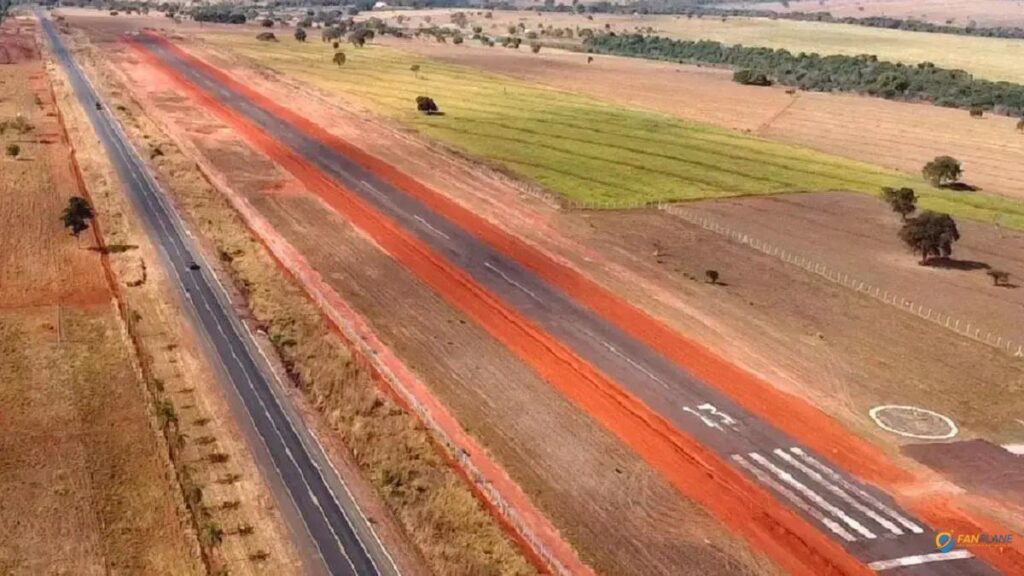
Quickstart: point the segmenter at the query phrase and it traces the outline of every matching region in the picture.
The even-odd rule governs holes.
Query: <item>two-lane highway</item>
[[[53,23],[40,13],[39,18],[54,55],[66,72],[74,90],[154,244],[160,247],[169,277],[174,280],[192,309],[194,324],[205,337],[249,417],[251,426],[261,440],[272,467],[265,473],[277,476],[328,572],[333,575],[359,576],[395,575],[398,570],[314,439],[272,383],[272,372],[260,354],[253,338],[234,312],[222,287],[206,266],[198,265],[204,261],[180,219],[120,127],[66,48]],[[316,561],[310,563],[313,571],[322,572]]]

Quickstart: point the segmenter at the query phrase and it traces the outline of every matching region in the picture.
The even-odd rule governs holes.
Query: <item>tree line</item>
[[[585,38],[582,48],[587,52],[721,66],[748,71],[753,76],[762,75],[773,82],[812,91],[862,93],[894,100],[930,102],[945,107],[991,110],[997,113],[1015,116],[1024,115],[1024,85],[1007,82],[996,82],[975,78],[965,71],[942,68],[928,62],[912,65],[882,61],[873,55],[848,56],[844,55],[821,56],[815,53],[793,53],[788,50],[725,44],[711,40],[690,41],[640,34],[621,35],[607,33]]]

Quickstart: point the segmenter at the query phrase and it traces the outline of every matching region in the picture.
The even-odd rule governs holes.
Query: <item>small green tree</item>
[[[338,51],[334,53],[332,58],[332,62],[338,66],[342,66],[346,61],[346,54],[342,51]]]
[[[960,237],[955,221],[947,214],[938,213],[930,211],[925,211],[918,216],[907,221],[899,232],[900,239],[915,252],[921,254],[921,264],[926,264],[929,258],[933,256],[945,258],[951,256],[953,249],[953,245]]]
[[[926,180],[936,187],[947,185],[958,181],[962,173],[962,168],[960,162],[954,158],[949,156],[939,156],[927,163],[922,170],[922,174]]]
[[[64,226],[70,230],[73,236],[77,239],[81,233],[89,228],[89,221],[94,218],[94,213],[88,202],[83,198],[75,196],[68,199],[68,204],[62,214],[62,219]]]
[[[893,211],[899,214],[904,222],[907,220],[907,216],[915,211],[917,198],[914,189],[904,187],[897,189],[886,186],[883,190],[883,199],[889,204]]]
[[[713,284],[717,284],[720,276],[718,271],[709,269],[705,271],[705,276],[708,283]]]
[[[307,38],[307,34],[305,29],[301,27],[297,27],[294,33],[295,39],[300,42],[305,42]]]
[[[438,113],[439,109],[438,107],[432,98],[425,96],[419,96],[415,98],[417,110],[429,115]]]

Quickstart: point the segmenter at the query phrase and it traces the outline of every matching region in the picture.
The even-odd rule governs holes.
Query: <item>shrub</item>
[[[771,86],[772,83],[765,73],[757,72],[750,69],[740,69],[733,73],[733,81],[744,85],[761,86]]]
[[[278,41],[274,33],[270,32],[262,32],[256,36],[257,40],[262,41],[269,41],[276,42]]]
[[[7,155],[11,157],[17,157],[20,153],[21,149],[19,145],[15,143],[7,144],[6,151]]]
[[[927,163],[922,170],[922,174],[924,178],[935,186],[944,186],[956,182],[960,177],[962,173],[962,168],[960,162],[954,158],[949,156],[939,156]]]
[[[705,276],[708,283],[713,284],[717,284],[720,276],[718,271],[710,269],[705,271]]]
[[[294,33],[294,37],[297,41],[301,42],[305,42],[307,38],[307,34],[305,29],[301,27],[297,27]]]
[[[440,110],[432,98],[425,96],[419,96],[415,98],[417,110],[426,114],[435,114]]]

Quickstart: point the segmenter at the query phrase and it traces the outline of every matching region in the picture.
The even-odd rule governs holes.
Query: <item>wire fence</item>
[[[746,233],[734,229],[673,203],[663,202],[651,203],[632,200],[611,200],[583,201],[563,198],[538,186],[526,186],[510,177],[501,178],[523,193],[534,197],[552,206],[573,210],[599,210],[655,208],[678,217],[692,224],[725,237],[789,264],[800,267],[833,283],[843,286],[887,304],[905,313],[912,314],[970,339],[998,349],[1017,358],[1024,358],[1024,342],[1017,341],[985,329],[970,320],[956,317],[866,282],[821,262],[754,237]]]
[[[789,264],[797,266],[832,282],[866,295],[907,313],[915,315],[968,338],[999,349],[1019,358],[1024,356],[1024,344],[984,329],[973,322],[959,318],[916,302],[901,295],[880,288],[813,259],[753,237],[676,205],[660,204],[658,208],[704,229],[721,235]]]

